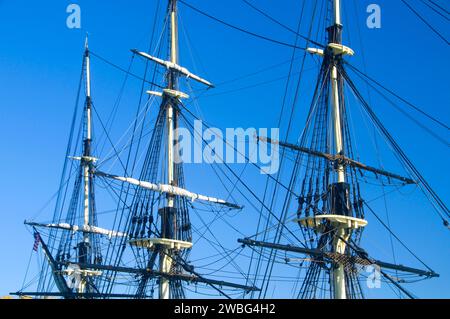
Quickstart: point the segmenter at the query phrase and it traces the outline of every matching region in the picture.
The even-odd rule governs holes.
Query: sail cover
[[[242,209],[242,206],[232,203],[226,201],[221,199],[216,198],[194,193],[182,188],[170,185],[164,184],[157,184],[145,181],[141,181],[137,179],[128,177],[123,177],[109,174],[99,171],[94,172],[96,175],[119,181],[128,183],[134,185],[157,192],[164,193],[175,196],[179,196],[189,198],[193,201],[198,200],[217,204],[225,206],[236,209]]]

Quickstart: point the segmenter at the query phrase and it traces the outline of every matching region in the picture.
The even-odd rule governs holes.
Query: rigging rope
[[[367,79],[383,89],[409,106],[418,112],[422,114],[439,125],[448,130],[450,130],[450,126],[444,123],[431,115],[427,113],[411,102],[402,97],[390,89],[383,85],[378,81],[361,71],[350,63],[344,61],[344,63],[356,72]]]
[[[90,54],[93,56],[94,56],[107,64],[119,70],[120,71],[124,72],[124,73],[144,82],[155,86],[159,88],[164,88],[164,87],[158,84],[151,81],[146,80],[146,79],[139,76],[123,68],[101,56],[91,51],[90,50]]]
[[[256,194],[234,171],[224,160],[223,163],[228,170],[244,187],[260,204],[264,206],[264,207],[268,212],[270,214],[280,223],[282,224],[284,225],[282,226],[287,228],[278,217],[274,214],[272,210],[264,204],[264,203]],[[191,112],[182,104],[179,104],[195,118],[198,119],[195,115]],[[293,236],[299,241],[300,241],[291,230],[287,229],[291,234]],[[208,144],[207,143],[203,137],[202,138],[202,142],[206,144],[210,147],[212,146]],[[238,151],[240,150],[234,149],[238,152],[245,157],[248,162],[250,160]],[[186,121],[192,129],[194,128],[192,124],[187,121]],[[257,164],[253,163],[251,163],[255,166],[260,169],[260,168]],[[289,192],[289,190],[287,187],[280,183],[281,186],[286,188]],[[208,124],[202,123],[206,126],[205,127],[209,128]],[[249,202],[248,197],[244,197],[248,200]],[[229,145],[233,147],[235,146],[233,145]],[[296,196],[298,195],[294,194],[292,195]],[[180,114],[183,116],[182,112]],[[223,142],[227,143],[226,141]]]
[[[433,205],[437,214],[441,217],[445,227],[448,227],[449,223],[444,216],[450,217],[450,211],[442,200],[432,188],[399,146],[392,136],[384,126],[358,90],[344,69],[342,67],[338,69],[356,96],[371,119],[393,148],[400,157],[403,163],[412,175],[417,178],[422,190]],[[431,196],[431,199],[428,197]]]
[[[302,59],[300,72],[298,76],[293,99],[285,138],[285,143],[288,140],[294,117],[302,81],[306,58],[306,52],[304,52]],[[263,281],[263,286],[267,277],[267,283],[264,292],[264,296],[266,296],[273,269],[273,267],[277,252],[272,249],[270,252],[269,262],[267,264]],[[286,85],[279,117],[278,124],[280,126],[282,120],[283,112],[285,107],[288,90],[293,69],[293,64],[296,51],[294,47],[292,54],[291,63],[288,75],[288,80]],[[291,193],[286,193],[281,215],[283,219],[283,223],[285,222],[292,197]],[[293,188],[295,184],[297,176],[296,171],[299,163],[298,159],[302,155],[298,154],[296,158],[294,170],[289,183],[289,189]],[[303,20],[304,11],[306,2],[303,1],[296,34],[298,34]],[[276,184],[273,191],[270,206],[272,210],[275,203],[276,195],[278,191],[278,185]],[[276,242],[279,243],[284,229],[283,227],[277,227],[276,232]],[[313,21],[316,14],[317,5],[317,1],[315,1],[313,9]],[[286,150],[283,147],[280,166],[282,168],[284,155]],[[309,38],[312,33],[313,23],[311,23],[309,27]],[[281,168],[277,174],[276,181],[279,181],[281,174]],[[257,271],[259,271],[260,259],[258,261]],[[266,190],[268,186],[269,179],[266,180]],[[268,226],[269,219],[266,224],[266,229]],[[259,296],[262,297],[262,289]],[[298,42],[298,35],[295,41]],[[265,241],[266,236],[265,234],[264,239]]]
[[[357,74],[366,84],[382,97],[397,110],[402,114],[413,122],[445,146],[450,147],[450,142],[446,140],[427,127],[423,124],[417,120],[404,110],[392,100],[382,92],[365,78],[364,78],[359,74]]]
[[[450,14],[450,12],[440,5],[434,1],[432,0],[427,0],[431,3],[437,7],[441,10],[445,12],[446,14]]]
[[[450,21],[450,18],[446,16],[441,12],[432,6],[428,3],[423,0],[420,0],[421,2],[432,10],[439,15],[448,21]]]
[[[179,2],[202,15],[222,24],[230,28],[237,30],[241,32],[252,36],[266,41],[289,47],[294,48],[301,50],[305,50],[308,48],[304,47],[300,47],[281,41],[262,35],[249,31],[237,26],[231,24],[213,16],[201,10],[196,8],[182,0],[179,0]]]
[[[324,45],[311,39],[310,37],[307,37],[301,34],[300,34],[298,30],[297,31],[291,28],[279,21],[274,18],[248,1],[246,0],[242,0],[243,2],[256,11],[270,20],[275,23],[299,37],[318,46],[323,47],[324,47]]]
[[[405,0],[401,0],[419,19],[423,22],[437,35],[448,45],[450,45],[450,42],[435,28],[424,18],[407,2]]]
[[[412,250],[407,247],[405,243],[403,243],[399,237],[393,232],[387,224],[383,222],[383,221],[367,203],[366,201],[363,201],[364,204],[369,210],[383,226],[383,227],[387,229],[390,234],[415,258],[431,272],[435,272],[416,255]]]

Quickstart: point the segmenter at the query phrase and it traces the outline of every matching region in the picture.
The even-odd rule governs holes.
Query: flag
[[[36,251],[38,250],[39,245],[41,241],[39,233],[35,231],[34,234],[34,239],[35,239],[34,241],[33,250]]]

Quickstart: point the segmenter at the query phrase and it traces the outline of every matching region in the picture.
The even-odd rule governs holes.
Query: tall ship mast
[[[326,26],[326,41],[313,40],[311,27],[307,36],[295,31],[249,2],[242,1],[253,10],[295,34],[296,40],[304,39],[307,46],[286,43],[236,26],[199,9],[182,0],[168,0],[160,34],[153,32],[149,50],[132,49],[130,69],[124,70],[91,51],[86,37],[78,96],[53,216],[49,222],[30,220],[24,222],[34,235],[34,251],[39,251],[38,274],[14,294],[23,297],[81,299],[179,299],[206,295],[221,298],[240,298],[261,299],[276,296],[306,299],[326,298],[339,299],[365,298],[363,281],[379,280],[386,284],[400,297],[416,297],[403,284],[439,277],[437,273],[410,250],[375,212],[368,197],[371,183],[382,188],[389,186],[398,189],[409,186],[420,188],[448,228],[449,210],[411,161],[377,116],[347,71],[362,73],[350,63],[354,50],[346,45],[343,20],[344,0],[323,0],[319,25]],[[203,16],[238,32],[293,49],[289,81],[297,51],[304,53],[301,74],[307,58],[318,62],[318,71],[305,121],[295,142],[289,141],[291,128],[301,126],[291,118],[296,104],[305,103],[305,95],[298,97],[298,84],[285,138],[276,139],[258,134],[255,138],[258,145],[281,150],[281,170],[271,175],[263,175],[265,183],[253,177],[246,181],[244,171],[249,167],[263,168],[260,162],[254,163],[237,172],[226,163],[210,165],[222,186],[218,187],[191,188],[180,153],[180,129],[190,130],[201,147],[208,144],[203,137],[197,137],[192,120],[202,119],[188,108],[197,101],[196,92],[203,94],[216,86],[184,65],[179,42],[179,4]],[[107,121],[100,115],[95,103],[95,72],[91,68],[92,56],[124,72],[127,80],[131,75],[141,81],[138,109],[129,126],[117,141],[110,135],[116,108],[110,109]],[[352,110],[356,105],[391,150],[405,172],[401,173],[359,160],[354,129],[351,123]],[[421,267],[378,259],[374,253],[365,250],[364,231],[372,225],[376,220],[420,263]],[[133,63],[145,64],[144,77],[136,76],[131,69]],[[223,226],[227,243],[211,227],[218,222]],[[193,256],[194,252],[204,249],[213,256]],[[243,77],[250,77],[276,66],[266,67]],[[317,2],[313,10],[311,25],[315,24]],[[241,154],[233,145],[233,151],[249,160],[249,154]],[[211,220],[204,222],[205,213],[211,213]],[[201,243],[202,239],[210,246],[208,252]],[[160,21],[157,11],[154,22]],[[201,88],[192,89],[191,83]]]
[[[351,137],[349,104],[345,92],[352,92],[376,126],[387,138],[391,137],[374,113],[346,71],[349,66],[346,60],[354,55],[354,51],[343,43],[343,27],[341,15],[341,0],[331,0],[330,4],[331,24],[327,29],[327,44],[320,47],[309,47],[305,50],[312,55],[321,59],[321,65],[305,127],[297,143],[290,143],[260,136],[259,140],[264,143],[276,144],[284,149],[284,154],[293,154],[295,161],[290,184],[290,191],[283,200],[282,212],[275,228],[264,230],[258,229],[257,235],[237,240],[244,245],[258,250],[258,255],[266,257],[266,263],[258,256],[254,272],[265,274],[260,282],[255,276],[255,281],[261,288],[260,292],[251,292],[252,297],[262,298],[267,296],[269,287],[274,287],[270,279],[273,273],[282,271],[277,261],[284,253],[286,263],[292,266],[306,269],[303,279],[298,281],[300,288],[295,288],[294,297],[304,299],[328,298],[335,299],[356,299],[364,297],[363,283],[378,280],[393,286],[400,296],[415,298],[402,284],[401,275],[427,279],[440,276],[424,263],[425,269],[420,269],[375,259],[362,248],[361,241],[364,228],[368,226],[366,211],[374,212],[364,198],[361,177],[372,173],[385,185],[396,183],[403,185],[420,185],[431,198],[438,198],[433,205],[439,208],[443,216],[448,215],[448,208],[438,197],[429,192],[429,186],[395,141],[388,141],[399,155],[409,176],[404,176],[371,166],[355,160],[354,146]],[[296,197],[296,218],[289,220],[289,208],[293,198]],[[280,242],[286,236],[293,237],[288,245]],[[297,224],[297,230],[287,227],[289,223]],[[255,238],[276,238],[272,242]],[[269,199],[267,205],[273,207],[273,199]],[[364,268],[373,272],[364,275]],[[292,195],[299,190],[299,195]]]

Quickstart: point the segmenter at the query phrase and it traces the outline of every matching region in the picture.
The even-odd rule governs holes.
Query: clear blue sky
[[[85,33],[89,31],[91,50],[124,67],[129,63],[131,48],[147,49],[156,1],[45,1],[1,0],[0,5],[0,131],[2,178],[0,184],[1,211],[0,236],[2,262],[0,266],[0,294],[6,294],[21,287],[33,240],[23,225],[23,221],[34,216],[56,190],[60,176],[79,75]],[[363,0],[354,8],[354,0],[342,0],[348,9],[344,24],[350,21],[346,31],[356,55],[352,63],[447,124],[450,120],[449,48],[405,7],[399,0]],[[182,21],[193,46],[194,66],[187,46],[182,44],[182,62],[214,82],[219,83],[289,59],[292,53],[291,49],[244,35],[204,18],[180,5]],[[449,232],[441,226],[441,222],[416,190],[413,199],[420,201],[420,205],[402,197],[390,210],[391,222],[398,235],[443,277],[410,286],[412,291],[422,297],[450,297],[450,279]],[[206,119],[218,127],[273,127],[277,123],[285,81],[275,81],[263,86],[205,98],[200,103]],[[450,202],[448,163],[449,149],[379,99],[373,97],[375,110],[406,152],[446,203]],[[253,31],[290,43],[294,42],[293,35],[256,14],[239,0],[221,1],[188,0],[192,4],[225,20]],[[107,115],[119,92],[123,74],[93,59],[93,94],[97,105]],[[258,6],[294,29],[298,20],[298,0],[280,1],[260,0]],[[228,87],[218,87],[213,94],[285,76],[288,70],[285,65]],[[365,27],[366,5],[377,2],[382,8],[382,29],[371,30]],[[82,30],[71,30],[66,27],[66,7],[71,3],[80,4],[82,12]],[[420,6],[422,13],[449,38],[450,32],[448,22]],[[125,113],[129,106],[129,114],[134,114],[138,82],[130,87],[123,101]],[[377,241],[375,227],[366,233],[371,239],[367,247],[380,247],[390,257],[386,239]],[[449,133],[424,120],[425,124],[449,141]],[[305,120],[300,110],[294,133],[299,133]],[[48,221],[52,206],[38,216]],[[303,112],[310,100],[306,99],[298,105]],[[312,86],[313,77],[307,77],[306,88]],[[135,66],[134,71],[142,73],[142,64]],[[188,184],[195,186],[200,181],[193,179]],[[360,28],[362,42],[358,38],[357,24]],[[314,67],[311,59],[306,67]],[[415,4],[419,7],[419,1],[411,0]],[[360,53],[363,48],[365,62]]]

